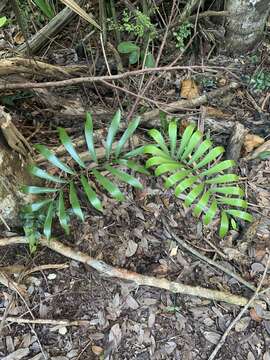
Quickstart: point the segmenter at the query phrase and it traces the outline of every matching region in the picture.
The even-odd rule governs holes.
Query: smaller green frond
[[[118,187],[107,178],[100,173],[100,172],[93,168],[92,173],[95,177],[98,183],[106,190],[107,190],[110,195],[117,200],[120,201],[124,200],[125,197],[124,196],[121,192]]]
[[[146,164],[145,164],[147,169],[148,168],[156,165],[172,163],[171,164],[179,164],[178,162],[172,159],[165,158],[160,156],[154,156],[147,160]]]
[[[215,216],[217,212],[218,208],[217,201],[215,200],[213,200],[204,217],[203,220],[204,225],[209,225],[207,224],[211,223]]]
[[[135,156],[141,155],[145,153],[145,147],[144,145],[139,147],[138,147],[134,149],[123,155],[123,156],[125,159],[132,158],[137,157]]]
[[[79,200],[76,191],[75,186],[73,182],[74,181],[70,182],[69,197],[70,203],[72,207],[74,214],[82,221],[84,221],[84,216],[80,206]]]
[[[93,132],[93,122],[91,114],[88,112],[86,113],[85,132],[85,137],[87,146],[90,154],[93,160],[93,161],[97,163],[98,161],[96,154],[94,145]]]
[[[191,187],[198,179],[198,177],[196,176],[192,176],[184,180],[177,185],[175,189],[175,196],[178,197],[179,197],[181,193],[185,191],[186,189]]]
[[[48,204],[53,200],[50,199],[45,199],[47,200],[43,200],[36,202],[32,203],[28,205],[26,205],[28,209],[32,212],[34,212],[38,211],[43,207]]]
[[[109,165],[106,165],[105,168],[108,171],[114,176],[115,176],[122,181],[136,188],[142,189],[143,187],[141,183],[134,177],[113,167]]]
[[[228,232],[229,228],[229,220],[227,215],[225,211],[222,211],[221,214],[220,226],[219,231],[219,235],[222,239]]]
[[[53,193],[58,191],[58,189],[54,188],[41,187],[35,186],[22,186],[22,191],[26,194],[40,194],[49,193]]]
[[[223,171],[234,166],[235,164],[236,163],[232,160],[224,160],[210,168],[211,169],[206,170],[201,173],[201,176],[207,176],[222,172]]]
[[[61,227],[62,227],[67,235],[69,235],[70,231],[68,223],[69,221],[67,213],[65,209],[65,208],[63,192],[62,189],[59,194],[58,203],[58,211],[57,213]]]
[[[158,166],[155,170],[155,174],[156,176],[160,176],[168,172],[173,172],[182,168],[182,164],[175,162],[177,163],[164,163]]]
[[[237,230],[238,228],[237,224],[233,217],[230,218],[230,223],[233,230]]]
[[[168,188],[173,186],[178,182],[182,180],[190,174],[192,172],[189,170],[182,170],[168,177],[165,182],[165,188]]]
[[[181,156],[181,160],[186,160],[187,158],[192,152],[195,148],[200,142],[202,137],[202,135],[200,131],[195,131],[192,135],[182,155]]]
[[[30,173],[31,174],[37,177],[50,181],[58,183],[66,183],[66,181],[58,177],[52,175],[48,173],[44,170],[36,166],[32,165],[30,165],[29,167],[28,165],[28,170]]]
[[[113,118],[109,128],[105,144],[105,153],[107,161],[110,158],[112,146],[114,139],[116,134],[119,129],[119,126],[121,118],[121,113],[118,109]]]
[[[201,193],[203,192],[204,188],[204,184],[198,184],[200,185],[196,185],[188,194],[186,198],[184,203],[186,206],[190,206]]]
[[[118,164],[126,167],[130,169],[143,174],[148,175],[150,174],[144,166],[142,166],[131,160],[124,159],[120,159],[116,161]]]
[[[199,169],[209,164],[213,161],[217,159],[220,155],[224,153],[225,149],[223,147],[219,146],[210,150],[208,154],[195,166],[195,169]]]
[[[184,132],[182,136],[179,148],[177,154],[177,159],[179,159],[186,148],[191,137],[196,127],[194,124],[188,125]]]
[[[89,201],[94,208],[101,212],[103,211],[102,204],[98,197],[96,193],[90,185],[87,179],[84,175],[83,176],[82,174],[80,179],[85,193]]]
[[[247,208],[248,204],[247,205],[247,201],[244,200],[239,198],[229,197],[221,197],[217,199],[218,202],[222,204],[238,207]]]
[[[210,192],[208,191],[206,191],[202,196],[198,202],[195,206],[193,211],[193,215],[197,217],[199,217],[204,210],[207,206],[210,196]]]
[[[163,137],[161,133],[156,129],[152,129],[148,131],[149,136],[151,136],[159,146],[162,150],[162,151],[168,155],[169,155],[169,150]]]
[[[175,154],[175,152],[177,144],[177,125],[176,121],[171,121],[169,124],[168,132],[170,143],[170,153],[172,158],[174,158]]]
[[[48,1],[44,0],[33,0],[34,2],[37,6],[43,13],[48,19],[52,19],[54,16],[54,11],[52,7]]]
[[[235,174],[224,174],[226,175],[217,176],[213,178],[209,179],[208,178],[205,182],[208,184],[217,184],[228,183],[235,182],[239,180],[239,176],[238,176]]]
[[[192,164],[192,163],[197,161],[200,157],[202,157],[205,152],[212,146],[212,143],[209,139],[205,140],[199,145],[197,149],[194,153],[191,158],[188,162],[188,164]]]
[[[118,142],[116,146],[115,151],[116,158],[118,158],[125,144],[130,138],[138,127],[140,121],[140,117],[136,117],[135,119],[130,122],[127,128]]]
[[[64,128],[59,127],[58,129],[59,133],[60,140],[62,144],[73,159],[83,168],[85,168],[85,164],[84,163],[78,154],[73,145],[69,136]]]
[[[147,154],[151,154],[155,156],[159,156],[170,159],[172,158],[168,155],[169,154],[165,152],[156,146],[154,145],[146,145],[144,148],[144,153]]]
[[[228,186],[226,187],[222,187],[212,188],[209,190],[213,193],[219,193],[227,195],[236,195],[241,197],[244,196],[244,191],[238,186]]]
[[[51,202],[48,208],[46,218],[44,224],[43,232],[47,240],[49,240],[51,236],[52,219],[53,217],[53,202]]]
[[[251,222],[253,221],[253,219],[252,215],[244,211],[237,210],[231,209],[227,210],[226,209],[226,213],[234,217],[235,218],[239,218],[246,221]]]
[[[43,155],[45,159],[52,163],[52,164],[68,174],[75,175],[75,172],[69,167],[58,159],[53,152],[49,150],[46,146],[39,144],[37,145],[35,145],[36,150],[42,155]]]

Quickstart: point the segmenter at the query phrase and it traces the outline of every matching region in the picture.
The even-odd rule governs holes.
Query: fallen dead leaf
[[[129,240],[125,255],[127,256],[125,257],[131,257],[136,253],[138,246],[139,245],[132,240]]]
[[[199,96],[199,91],[197,86],[194,80],[190,79],[185,79],[187,80],[183,80],[181,86],[181,91],[180,95],[181,97],[189,100],[195,98]]]
[[[250,315],[251,319],[257,322],[261,322],[262,320],[262,319],[257,313],[255,309],[256,308],[252,308],[250,311]]]
[[[254,134],[247,134],[245,137],[243,146],[244,148],[245,154],[247,154],[254,150],[256,148],[260,145],[264,143],[264,139],[259,136],[258,136]]]
[[[205,108],[206,112],[206,115],[209,117],[220,118],[222,119],[231,117],[231,114],[226,113],[219,109],[213,107],[209,107],[209,106]]]
[[[25,41],[24,37],[22,33],[22,32],[19,31],[14,37],[14,39],[13,39],[15,44],[18,45],[20,45],[24,43]]]
[[[250,161],[250,159],[254,159],[258,157],[260,153],[267,151],[270,151],[270,140],[267,141],[254,150],[252,153],[248,158]]]
[[[93,345],[92,348],[91,347],[93,353],[98,356],[102,354],[103,352],[103,348],[99,346]]]

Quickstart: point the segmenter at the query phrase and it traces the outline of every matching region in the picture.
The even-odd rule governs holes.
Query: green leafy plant
[[[108,19],[109,23],[109,30],[116,30],[121,33],[130,35],[128,36],[133,40],[118,42],[118,50],[120,54],[129,54],[129,62],[131,65],[141,62],[145,61],[145,67],[154,67],[155,63],[154,58],[151,52],[143,50],[148,46],[144,46],[146,34],[147,34],[147,42],[155,39],[157,33],[156,30],[155,25],[151,23],[150,17],[144,13],[136,9],[137,10],[131,11],[123,10],[122,20],[118,22]]]
[[[27,228],[28,233],[32,236],[31,242],[34,247],[33,237],[37,231],[35,226],[31,226],[34,222],[32,214],[44,214],[43,233],[50,240],[53,219],[57,216],[61,226],[68,235],[69,231],[69,224],[70,214],[72,213],[82,221],[84,220],[84,214],[81,205],[81,197],[87,199],[92,206],[101,213],[103,209],[102,201],[97,194],[98,187],[104,190],[113,198],[119,201],[124,200],[124,195],[120,190],[117,184],[113,179],[130,185],[135,188],[142,188],[141,183],[134,176],[123,170],[132,170],[140,173],[147,174],[148,172],[144,167],[131,160],[130,158],[142,152],[142,148],[123,154],[125,145],[136,129],[139,123],[139,116],[131,121],[119,140],[114,144],[114,140],[119,128],[121,117],[120,111],[117,111],[112,120],[109,128],[106,140],[104,144],[104,153],[105,159],[99,159],[98,155],[95,149],[93,135],[93,124],[91,114],[87,113],[84,133],[87,146],[87,155],[91,157],[92,161],[89,165],[81,155],[79,155],[65,129],[59,127],[59,137],[62,144],[67,152],[73,160],[73,165],[59,159],[53,152],[43,145],[36,145],[37,151],[50,163],[58,170],[58,175],[53,174],[35,165],[30,165],[29,170],[32,175],[47,181],[48,185],[44,187],[36,186],[24,186],[23,189],[25,193],[31,194],[44,195],[45,197],[29,205],[25,208],[25,212],[32,222]],[[71,211],[67,208],[67,204],[71,204]]]
[[[237,185],[238,176],[232,173],[226,171],[235,165],[234,161],[230,160],[220,160],[221,155],[224,153],[224,148],[220,146],[214,147],[212,143],[209,139],[203,140],[203,136],[200,131],[196,130],[195,125],[189,125],[185,130],[181,138],[178,140],[177,125],[175,121],[171,121],[168,126],[167,134],[168,138],[168,143],[159,131],[155,129],[149,130],[149,135],[155,141],[156,145],[146,145],[143,151],[151,156],[146,163],[146,168],[155,167],[155,176],[166,175],[165,184],[165,188],[174,188],[174,192],[177,197],[185,196],[184,205],[189,206],[193,205],[193,215],[197,217],[203,215],[203,221],[204,225],[210,224],[219,213],[220,219],[219,235],[223,237],[227,234],[230,227],[236,228],[236,223],[235,218],[239,218],[246,221],[252,221],[252,216],[246,211],[247,203],[243,198],[244,194],[243,190]]]
[[[134,43],[130,41],[124,41],[119,44],[117,48],[120,54],[129,54],[129,62],[131,65],[135,64],[141,59],[143,62],[145,54],[141,51],[140,47],[138,46]],[[153,68],[155,65],[155,61],[153,56],[151,52],[147,52],[145,59],[145,67],[148,68]]]
[[[0,17],[0,28],[5,26],[8,22],[7,18],[5,17],[7,16],[4,16]]]
[[[48,19],[52,19],[54,16],[54,10],[52,6],[48,0],[33,0],[36,5],[41,11]]]
[[[188,22],[184,22],[178,29],[177,31],[173,32],[173,35],[175,39],[176,44],[176,48],[178,48],[182,50],[185,46],[185,41],[191,34],[191,29],[193,28],[193,24],[192,24]]]
[[[268,91],[270,88],[270,72],[261,70],[262,71],[256,72],[250,77],[248,77],[248,80],[249,86],[254,92],[258,92]]]

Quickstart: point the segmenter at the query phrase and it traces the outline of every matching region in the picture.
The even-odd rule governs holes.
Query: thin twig
[[[213,266],[218,269],[237,280],[237,281],[253,291],[256,291],[256,287],[251,284],[240,276],[231,271],[218,263],[215,261],[205,256],[186,243],[184,240],[179,238],[172,230],[165,219],[163,217],[162,221],[165,227],[168,232],[177,243],[178,243],[185,249],[191,253],[205,262]]]
[[[216,346],[214,350],[211,354],[208,360],[214,360],[217,354],[225,342],[230,332],[241,318],[249,307],[251,307],[258,296],[263,283],[270,264],[270,256],[268,253],[268,260],[263,274],[259,284],[255,292],[251,298],[248,302],[239,313],[235,319],[233,320],[224,333],[221,338],[219,342]]]
[[[118,80],[134,76],[137,76],[149,73],[149,74],[153,73],[180,70],[201,70],[208,71],[206,70],[218,71],[220,70],[229,71],[229,69],[225,67],[211,66],[191,65],[193,66],[168,66],[152,68],[146,68],[138,70],[130,71],[121,74],[111,75],[97,76],[83,77],[79,77],[68,79],[56,81],[44,82],[34,82],[16,83],[12,83],[8,82],[0,84],[0,90],[13,89],[24,89],[60,87],[71,86],[96,82]]]
[[[87,320],[76,320],[72,321],[66,320],[43,319],[28,319],[10,316],[5,318],[5,321],[21,324],[36,324],[45,325],[64,326],[82,326],[89,325],[89,321]],[[0,316],[0,320],[2,320],[3,316]]]

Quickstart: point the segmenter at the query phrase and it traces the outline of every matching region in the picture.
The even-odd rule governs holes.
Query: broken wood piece
[[[13,74],[26,74],[42,76],[47,76],[59,78],[65,78],[71,75],[79,75],[88,71],[89,71],[89,67],[85,65],[60,66],[54,65],[41,61],[37,59],[31,59],[20,57],[16,57],[14,58],[0,59],[0,76],[5,76]]]
[[[240,123],[236,122],[233,128],[227,144],[226,151],[226,158],[230,160],[234,160],[236,162],[240,159],[241,151],[247,131],[244,126]]]
[[[60,32],[76,15],[76,13],[67,7],[61,11],[46,25],[35,34],[32,38],[28,40],[28,45],[30,49],[32,54],[37,53],[47,42],[52,40],[54,36]],[[27,54],[27,47],[26,42],[17,48],[17,51],[22,54]],[[81,4],[83,0],[79,0],[78,3]]]
[[[47,241],[44,237],[40,237],[40,244],[62,255],[74,260],[88,265],[99,272],[101,275],[112,278],[117,278],[122,280],[134,282],[138,286],[148,286],[166,290],[174,293],[178,293],[184,295],[195,296],[205,298],[211,300],[226,302],[230,304],[241,306],[245,306],[250,301],[247,298],[230,293],[201,287],[188,285],[178,282],[170,281],[164,278],[160,278],[144,275],[121,268],[117,268],[107,264],[106,263],[65,245],[54,238]],[[22,236],[18,237],[4,238],[0,239],[0,246],[27,243],[27,238]],[[264,305],[264,301],[256,300],[256,304]]]
[[[7,143],[10,147],[11,149],[16,151],[17,153],[22,155],[26,158],[29,158],[29,155],[34,152],[33,151],[30,145],[21,133],[20,133],[12,122],[12,120],[10,114],[4,111],[4,107],[0,107],[0,129]]]
[[[0,272],[0,283],[13,291],[14,291],[20,295],[22,297],[26,297],[28,294],[26,289],[24,285],[20,285],[11,279],[6,273],[2,272]]]
[[[162,110],[166,112],[173,113],[186,108],[195,108],[201,105],[208,103],[214,99],[222,96],[229,92],[238,88],[242,85],[236,82],[231,82],[230,84],[215,90],[211,91],[200,96],[189,100],[180,100],[167,104]],[[156,109],[151,111],[147,112],[142,115],[142,123],[150,125],[155,126],[159,125],[159,115],[160,109]]]
[[[11,316],[7,317],[0,316],[0,320],[4,320],[8,322],[11,322],[19,324],[34,324],[45,325],[64,326],[85,326],[89,325],[89,321],[87,320],[76,320],[72,321],[68,320],[64,320],[44,319],[28,319],[16,317]]]

